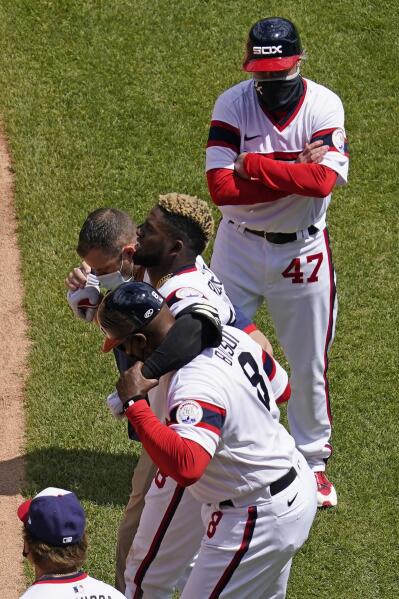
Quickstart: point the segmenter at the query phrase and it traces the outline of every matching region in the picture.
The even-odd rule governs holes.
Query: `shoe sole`
[[[317,506],[319,510],[320,509],[336,507],[336,503],[334,506],[331,502],[328,501],[326,501],[319,505]]]

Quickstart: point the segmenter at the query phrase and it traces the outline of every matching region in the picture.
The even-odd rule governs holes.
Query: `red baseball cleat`
[[[325,507],[323,508],[333,507],[337,505],[337,495],[335,489],[333,485],[328,479],[324,471],[314,472],[317,485],[317,501],[318,507]]]

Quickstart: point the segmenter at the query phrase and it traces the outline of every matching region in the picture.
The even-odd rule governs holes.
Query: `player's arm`
[[[222,328],[217,310],[207,303],[195,302],[176,314],[176,321],[163,342],[149,357],[143,365],[143,375],[147,378],[159,378],[164,374],[178,369],[188,363],[208,347],[215,347],[221,342]]]
[[[344,111],[341,100],[333,93],[329,91],[320,100],[320,109],[314,120],[314,131],[310,140],[310,145],[315,147],[318,142],[325,150],[321,160],[299,160],[294,164],[275,160],[252,152],[239,154],[234,166],[236,173],[245,179],[249,177],[255,179],[270,189],[278,190],[299,195],[323,198],[328,195],[336,184],[342,185],[347,182],[349,157],[348,146],[344,126]],[[309,147],[305,147],[302,156],[307,154]]]
[[[218,206],[229,205],[249,205],[276,201],[287,195],[287,193],[269,189],[259,181],[242,179],[234,170],[220,168],[207,171],[207,180],[209,192],[213,202]]]
[[[305,196],[323,198],[330,194],[336,183],[337,179],[337,173],[331,168],[322,164],[306,163],[290,163],[272,159],[257,153],[242,153],[238,157],[235,163],[235,167],[236,173],[243,177],[249,177],[258,181],[269,189],[282,192],[285,195],[295,194]]]
[[[142,364],[138,362],[135,366],[122,374],[117,384],[117,388],[120,399],[124,403],[125,413],[129,421],[137,432],[143,445],[153,461],[164,474],[171,477],[183,486],[188,486],[196,482],[202,476],[212,456],[196,441],[182,437],[172,428],[162,424],[152,411],[146,398],[149,390],[157,384],[157,380],[148,380],[143,377],[141,368]]]
[[[262,203],[279,199],[284,196],[279,192],[273,191],[268,189],[258,181],[245,180],[234,172],[234,163],[241,150],[240,116],[230,104],[224,101],[223,94],[215,103],[209,131],[206,153],[206,167],[208,187],[213,202],[219,206],[233,204],[237,205]]]
[[[310,146],[316,147],[318,142],[325,150],[322,160],[298,160],[296,164],[273,160],[269,157],[254,153],[241,153],[235,162],[235,172],[245,179],[249,177],[255,179],[270,189],[284,191],[289,194],[323,198],[330,194],[335,184],[344,184],[347,180],[349,151],[344,126],[344,112],[342,104],[338,96],[329,91],[325,97],[320,98],[320,109],[314,121],[314,130],[310,142]],[[307,156],[309,146],[305,146],[302,156]]]
[[[289,400],[291,396],[291,388],[289,382],[288,374],[275,358],[266,351],[263,351],[262,355],[262,359],[265,372],[270,381],[274,397],[277,404],[283,403]]]
[[[273,350],[271,344],[267,338],[257,327],[254,322],[247,318],[240,308],[234,305],[234,307],[236,318],[232,326],[241,330],[245,332],[266,352],[271,355],[273,355]]]

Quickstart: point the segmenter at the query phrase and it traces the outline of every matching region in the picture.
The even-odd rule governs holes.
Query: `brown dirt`
[[[22,305],[23,291],[20,273],[20,259],[16,233],[16,219],[13,198],[13,178],[10,160],[4,135],[0,129],[0,315],[0,329],[1,333],[0,352],[0,535],[1,542],[0,559],[0,581],[1,597],[12,599],[19,597],[25,586],[23,571],[21,526],[15,512],[22,499],[20,494],[24,480],[24,413],[23,409],[24,389],[26,378],[26,359],[29,347],[27,336],[27,325]]]

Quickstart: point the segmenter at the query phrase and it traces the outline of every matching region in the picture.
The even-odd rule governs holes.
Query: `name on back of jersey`
[[[215,351],[215,355],[226,363],[232,366],[233,362],[234,353],[240,341],[224,329],[222,335],[222,340],[221,344],[217,347]]]

